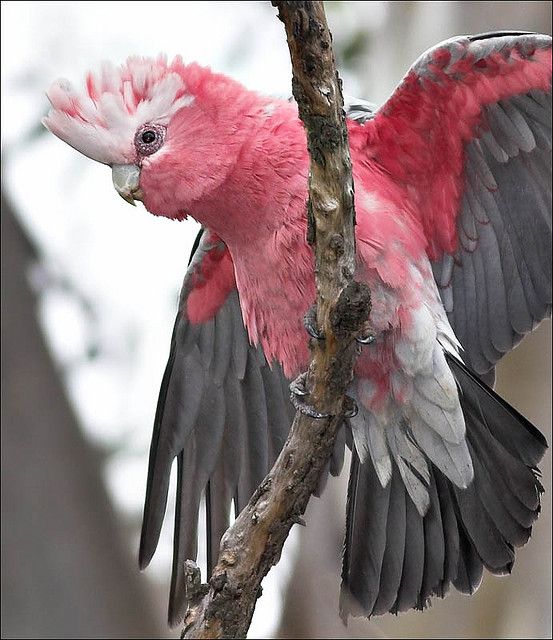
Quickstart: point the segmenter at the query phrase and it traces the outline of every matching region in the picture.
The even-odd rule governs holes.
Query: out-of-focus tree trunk
[[[541,466],[546,493],[542,497],[542,512],[528,546],[518,550],[513,573],[509,578],[499,578],[486,575],[478,593],[469,598],[454,591],[444,600],[436,600],[429,611],[377,617],[370,620],[352,618],[345,628],[338,617],[338,603],[341,563],[340,557],[344,530],[348,459],[340,479],[330,479],[321,500],[312,499],[305,516],[307,527],[301,530],[296,566],[289,583],[279,634],[281,638],[482,637],[551,637],[551,464],[548,452]],[[388,5],[389,14],[385,24],[371,39],[367,54],[354,71],[365,85],[365,94],[360,97],[381,102],[388,96],[411,64],[425,49],[450,36],[502,29],[525,30],[551,33],[551,2],[393,2]],[[503,360],[498,371],[497,391],[541,430],[551,444],[551,324],[548,320]],[[361,12],[371,12],[371,3],[359,3]],[[331,29],[333,17],[329,11],[329,21]]]
[[[138,570],[101,480],[101,460],[84,440],[63,391],[60,379],[47,351],[35,317],[35,300],[29,289],[25,275],[33,256],[31,247],[18,225],[8,203],[2,197],[1,236],[2,337],[1,342],[2,398],[2,471],[2,524],[2,579],[2,637],[99,637],[160,637],[163,627],[157,611],[146,595],[144,576],[139,577]]]

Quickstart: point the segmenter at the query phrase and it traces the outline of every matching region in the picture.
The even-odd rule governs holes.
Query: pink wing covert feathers
[[[465,350],[465,360],[480,374],[493,382],[495,363],[551,312],[551,192],[549,183],[551,144],[551,38],[534,34],[491,34],[480,37],[460,37],[439,45],[421,57],[368,127],[366,152],[380,170],[393,177],[397,196],[408,204],[409,212],[421,222],[427,241],[427,248],[450,322]]]
[[[203,257],[202,261],[198,263],[191,275],[190,291],[186,300],[186,313],[190,321],[194,324],[199,324],[214,317],[226,300],[231,291],[236,288],[233,263],[228,249],[224,243],[214,234],[207,232],[205,240],[210,248]]]
[[[428,241],[428,254],[431,259],[437,259],[445,252],[452,254],[458,246],[457,220],[463,194],[463,178],[467,144],[490,132],[490,122],[485,107],[506,101],[513,97],[539,91],[549,94],[551,87],[551,48],[547,36],[537,37],[532,34],[515,37],[493,37],[491,33],[489,39],[460,38],[436,47],[413,67],[387,102],[377,113],[368,130],[367,151],[404,191],[404,196],[421,222]],[[529,124],[523,119],[524,111],[506,107],[504,115],[511,127],[506,140],[514,157],[521,150],[528,153],[535,149]],[[493,181],[486,185],[493,190]]]

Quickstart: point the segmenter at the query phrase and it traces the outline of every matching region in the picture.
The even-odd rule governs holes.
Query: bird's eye
[[[164,126],[157,124],[147,124],[140,128],[135,135],[135,146],[140,155],[146,156],[155,153],[163,144],[165,137],[166,130]]]
[[[145,130],[141,135],[141,139],[143,143],[148,144],[153,143],[156,139],[156,134],[154,131],[150,130]]]

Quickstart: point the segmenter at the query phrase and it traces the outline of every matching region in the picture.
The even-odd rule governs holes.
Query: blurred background
[[[2,637],[179,637],[164,624],[171,563],[172,513],[175,503],[170,503],[158,551],[149,569],[139,573],[136,561],[150,437],[159,386],[167,358],[178,293],[197,226],[190,220],[179,224],[149,216],[142,207],[131,208],[114,194],[108,169],[87,160],[46,132],[39,123],[49,107],[43,91],[59,76],[79,83],[89,68],[96,69],[104,59],[119,63],[129,55],[179,54],[237,78],[252,89],[284,97],[290,94],[291,69],[283,28],[269,2],[6,2],[2,2],[2,343]],[[310,501],[306,528],[294,528],[279,565],[268,574],[250,632],[249,638],[446,637],[551,637],[551,455],[541,464],[546,492],[532,542],[518,553],[513,573],[507,580],[486,576],[478,593],[470,599],[454,593],[425,612],[350,621],[346,629],[338,618],[340,557],[345,517],[346,475],[329,482],[322,498]],[[431,45],[456,34],[511,29],[551,33],[551,2],[326,2],[326,7],[345,92],[380,103],[385,100],[413,61]],[[551,443],[551,326],[547,321],[500,365],[498,391],[541,429]]]

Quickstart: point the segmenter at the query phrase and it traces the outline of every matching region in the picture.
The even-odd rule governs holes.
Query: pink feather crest
[[[161,55],[157,59],[134,56],[127,59],[126,63],[117,68],[106,62],[97,74],[89,72],[86,77],[84,88],[81,92],[76,91],[67,80],[57,80],[46,93],[52,108],[43,120],[44,126],[69,145],[90,158],[108,165],[134,162],[136,158],[133,140],[137,128],[146,123],[167,124],[175,112],[192,103],[193,97],[187,93],[184,77],[185,67],[179,55],[169,64],[165,56]]]

